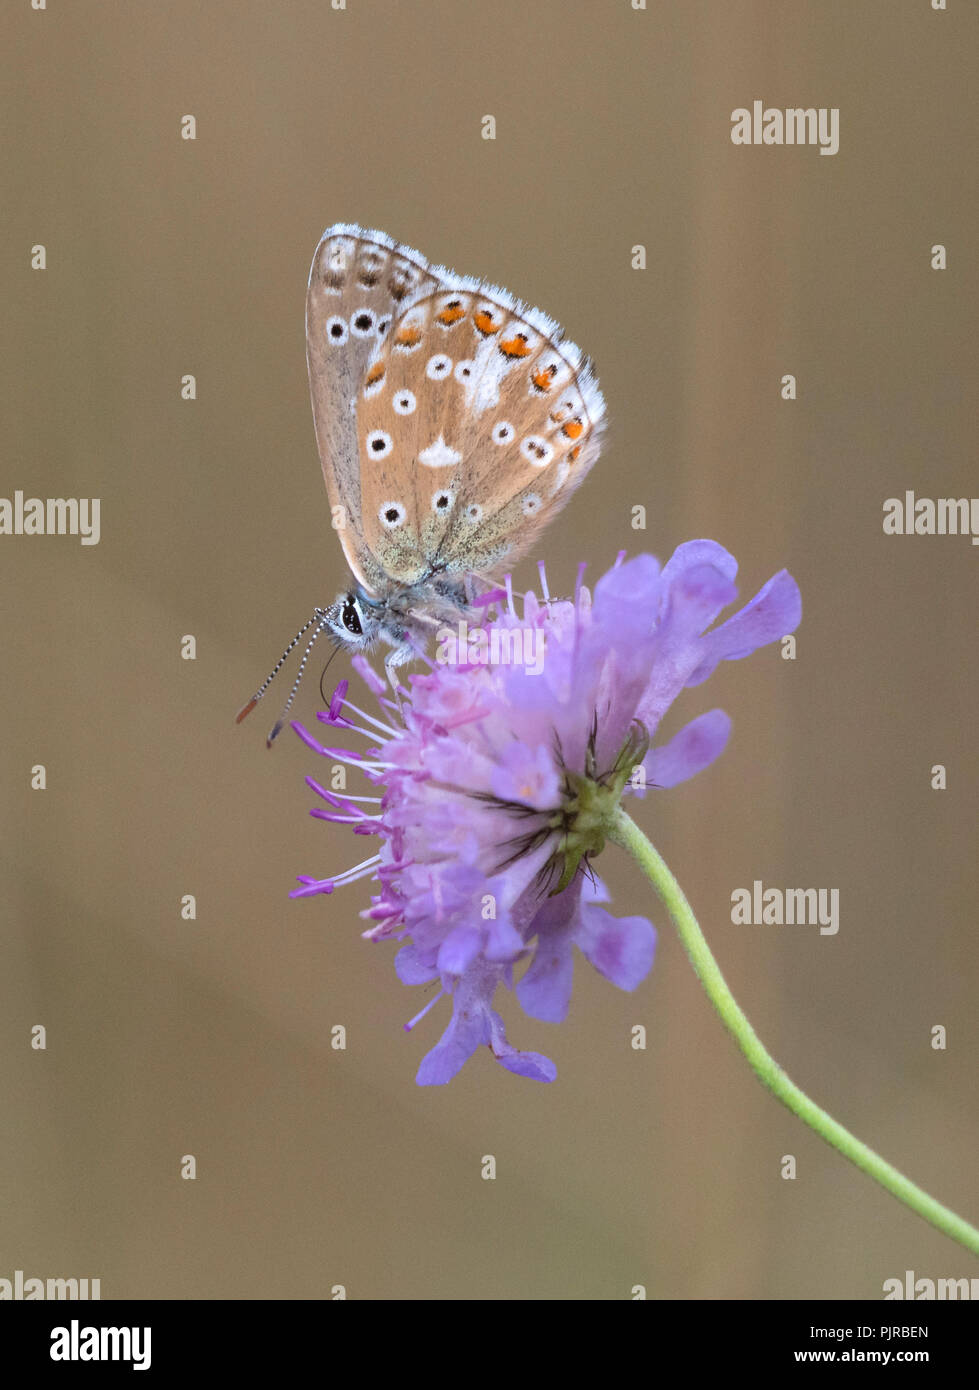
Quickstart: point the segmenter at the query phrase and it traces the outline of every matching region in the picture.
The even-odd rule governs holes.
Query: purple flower
[[[694,719],[664,745],[648,749],[662,717],[683,687],[700,684],[724,659],[737,659],[795,629],[802,613],[798,586],[785,570],[774,576],[748,605],[715,629],[709,626],[735,597],[736,561],[716,543],[702,539],[680,546],[664,568],[648,554],[615,565],[589,593],[579,578],[574,600],[550,601],[541,567],[543,602],[529,592],[518,617],[511,590],[482,599],[484,642],[460,642],[451,665],[452,631],[440,634],[439,659],[394,700],[362,656],[353,663],[380,705],[378,716],[351,703],[344,680],[319,721],[367,740],[359,750],[324,745],[298,724],[292,725],[313,751],[358,768],[378,794],[356,797],[329,791],[310,777],[307,782],[327,804],[312,813],[381,840],[378,851],[344,873],[328,879],[300,878],[294,897],[317,895],[365,877],[376,881],[364,937],[403,942],[394,965],[404,984],[438,984],[437,994],[405,1028],[412,1029],[445,994],[452,998],[452,1022],[418,1069],[419,1084],[446,1084],[482,1043],[506,1069],[539,1080],[553,1080],[557,1070],[547,1057],[514,1049],[492,1004],[500,984],[514,990],[526,1014],[555,1023],[567,1016],[576,950],[618,988],[634,991],[652,967],[656,931],[643,917],[616,918],[607,910],[608,894],[591,869],[622,796],[677,785],[710,764],[726,745],[731,721],[717,708]],[[515,986],[514,966],[530,960]]]

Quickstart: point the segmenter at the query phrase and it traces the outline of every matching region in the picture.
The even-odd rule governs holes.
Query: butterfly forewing
[[[486,573],[505,560],[515,559],[562,506],[598,456],[604,404],[590,367],[575,346],[561,339],[559,327],[539,311],[522,306],[501,291],[437,268],[428,272],[440,282],[437,291],[422,294],[396,316],[368,369],[357,400],[357,425],[361,465],[361,505],[365,543],[391,578],[404,585],[416,584],[434,571]]]
[[[381,233],[346,224],[335,224],[324,233],[314,255],[309,277],[306,314],[307,357],[311,395],[318,450],[331,505],[334,509],[334,519],[349,566],[360,583],[375,589],[383,582],[383,573],[365,540],[361,505],[360,464],[355,403],[379,344],[385,339],[398,312],[414,298],[430,291],[438,282],[424,257]]]

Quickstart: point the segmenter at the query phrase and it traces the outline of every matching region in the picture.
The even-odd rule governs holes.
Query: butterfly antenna
[[[236,723],[241,723],[255,707],[279,672],[292,651],[311,626],[317,624],[317,630],[306,649],[295,684],[280,719],[269,736],[267,742],[269,746],[279,731],[293,699],[311,649],[316,639],[324,629],[325,610],[318,608],[289,643],[269,674],[249,701],[241,708],[236,716]]]
[[[267,747],[271,748],[273,741],[281,731],[301,682],[311,652],[318,638],[326,629],[322,621],[316,628],[308,643],[299,665],[298,671],[291,690],[280,715],[267,737]]]

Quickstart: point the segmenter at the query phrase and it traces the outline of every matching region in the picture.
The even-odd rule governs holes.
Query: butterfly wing
[[[429,271],[439,286],[404,307],[377,348],[357,400],[357,429],[361,463],[361,513],[365,541],[390,577],[405,586],[422,581],[434,572],[487,574],[518,557],[568,499],[598,457],[605,405],[590,365],[550,317],[513,299],[507,292],[438,268]]]
[[[338,222],[325,231],[317,247],[310,270],[306,306],[307,362],[317,444],[331,507],[347,561],[355,577],[368,589],[377,589],[384,576],[364,537],[355,402],[373,354],[385,337],[399,309],[432,290],[438,282],[424,257],[381,233]]]

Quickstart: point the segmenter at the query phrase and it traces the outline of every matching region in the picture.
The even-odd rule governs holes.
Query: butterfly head
[[[332,604],[324,610],[323,623],[338,645],[353,651],[362,651],[371,648],[381,634],[382,625],[379,619],[371,610],[371,606],[360,593],[348,590],[339,594]]]

